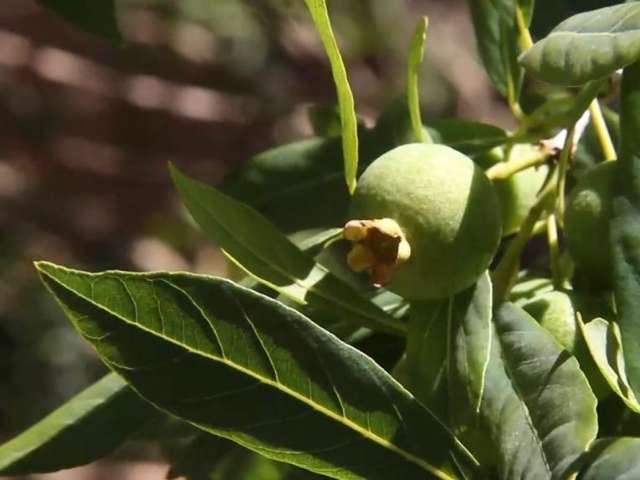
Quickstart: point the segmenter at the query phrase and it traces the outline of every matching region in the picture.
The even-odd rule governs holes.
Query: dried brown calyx
[[[411,251],[410,246],[397,222],[388,218],[370,220],[353,220],[348,222],[343,229],[343,237],[352,242],[353,246],[347,256],[347,263],[354,272],[367,272],[372,283],[377,286],[382,286],[388,283],[391,279],[398,266],[410,259]]]

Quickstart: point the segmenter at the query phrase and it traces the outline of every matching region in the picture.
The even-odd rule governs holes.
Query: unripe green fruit
[[[505,179],[497,179],[493,181],[501,208],[503,235],[510,235],[516,233],[537,199],[538,194],[544,183],[548,173],[548,168],[545,164],[540,166],[527,168]],[[497,147],[475,159],[476,163],[485,170],[497,163],[504,161],[504,148]],[[539,154],[539,148],[533,145],[525,144],[515,144],[508,159],[512,160],[521,157]]]
[[[570,253],[578,268],[582,272],[598,285],[605,286],[610,284],[612,273],[612,262],[609,235],[609,223],[612,216],[612,197],[616,167],[616,162],[603,162],[587,172],[573,190],[565,214],[565,232]]]
[[[501,237],[500,213],[497,196],[490,181],[471,159],[448,146],[431,144],[408,144],[391,150],[374,161],[361,176],[351,204],[350,218],[364,220],[388,218],[397,222],[411,248],[409,260],[397,266],[386,288],[408,299],[415,300],[445,298],[471,286],[488,267],[495,253]]]

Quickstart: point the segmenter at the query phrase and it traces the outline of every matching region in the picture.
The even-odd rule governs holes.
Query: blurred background
[[[308,115],[310,106],[334,106],[335,93],[327,61],[301,0],[119,0],[118,22],[126,42],[117,46],[75,29],[31,0],[1,0],[0,5],[0,441],[11,437],[99,377],[105,369],[71,328],[39,282],[31,263],[40,258],[89,270],[187,270],[224,276],[227,266],[215,246],[201,238],[187,221],[171,186],[166,167],[169,160],[203,181],[218,184],[252,155],[273,146],[313,135]],[[494,123],[507,128],[513,125],[508,108],[490,85],[478,59],[466,3],[461,0],[335,0],[328,3],[355,95],[358,113],[372,126],[381,110],[403,92],[407,46],[419,14],[430,16],[427,55],[420,80],[424,118],[457,116]],[[156,451],[131,444],[99,464],[40,478],[60,479],[165,478],[167,468]],[[582,0],[546,2],[534,22],[534,34],[541,36],[567,15],[611,2]],[[121,463],[122,458],[137,458],[137,463]]]

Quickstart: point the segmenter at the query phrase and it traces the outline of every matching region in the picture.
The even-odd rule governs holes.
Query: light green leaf
[[[75,26],[90,33],[98,35],[114,41],[120,41],[121,37],[116,20],[116,9],[115,0],[92,0],[89,4],[84,0],[37,0],[42,5],[60,15]]]
[[[143,400],[134,392],[116,374],[109,374],[73,398],[24,432],[0,446],[0,475],[19,475],[52,472],[90,463],[110,453],[146,423],[160,414],[153,406]]]
[[[578,478],[581,480],[599,480],[626,479],[630,480],[640,478],[640,439],[627,437],[620,437],[616,438],[606,439],[596,441],[590,448],[589,452],[585,453],[580,460],[581,469]]]
[[[614,211],[610,226],[610,231],[614,276],[614,292],[618,316],[617,321],[621,331],[626,371],[630,385],[636,397],[640,397],[640,297],[638,293],[640,289],[640,181],[640,123],[640,61],[625,69],[622,86],[621,103],[621,132],[620,157],[617,163],[613,203]]]
[[[595,438],[597,433],[596,400],[576,360],[557,343],[549,333],[524,311],[512,304],[505,303],[494,314],[494,334],[479,417],[498,456],[498,471],[500,480],[519,479],[560,478],[573,462]]]
[[[492,338],[492,330],[491,326],[493,302],[491,281],[488,272],[485,272],[474,286],[456,295],[452,307],[449,330],[448,371],[451,425],[454,431],[463,428],[479,413],[484,392]]]
[[[579,315],[578,323],[590,353],[598,368],[611,388],[633,412],[640,413],[640,405],[630,387],[627,379],[623,349],[619,328],[615,322],[609,322],[601,318],[596,318],[585,324]]]
[[[326,309],[338,317],[372,329],[400,335],[404,333],[404,326],[367,300],[352,288],[332,275],[326,268],[315,262],[275,228],[270,222],[250,207],[234,200],[213,188],[185,176],[171,166],[172,177],[188,210],[206,234],[216,241],[230,259],[249,274],[280,293],[302,304],[308,304]]]
[[[452,306],[452,300],[446,299],[440,301],[418,302],[413,302],[410,308],[409,329],[405,356],[397,369],[404,384],[417,398],[440,418],[446,420],[448,414],[447,397],[447,329]]]
[[[428,23],[428,18],[424,15],[418,23],[410,47],[408,63],[407,100],[411,121],[413,128],[415,137],[418,142],[423,142],[432,143],[428,133],[424,129],[422,121],[418,80],[419,78],[419,69],[422,64],[424,57]]]
[[[222,436],[265,456],[338,479],[387,479],[391,476],[405,479],[454,478],[449,463],[450,454],[464,459],[453,435],[404,389],[367,356],[337,339],[297,312],[269,298],[224,279],[181,273],[132,274],[123,272],[85,273],[45,263],[37,264],[42,278],[82,336],[93,345],[103,361],[126,379],[139,394],[159,408],[213,434]]]
[[[560,85],[577,85],[608,76],[616,70],[635,62],[640,56],[640,3],[632,2],[612,6],[578,14],[573,16],[559,24],[548,36],[538,42],[521,56],[521,62],[526,69],[543,80]]]
[[[356,187],[356,178],[358,170],[358,141],[357,118],[355,111],[355,103],[348,80],[346,70],[335,37],[333,33],[325,0],[304,0],[319,33],[330,62],[338,97],[342,127],[342,138],[345,178],[349,190],[352,194]]]

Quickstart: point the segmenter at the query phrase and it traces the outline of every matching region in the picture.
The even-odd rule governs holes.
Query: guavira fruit
[[[353,270],[369,272],[372,281],[409,300],[420,300],[446,298],[472,285],[483,271],[487,269],[497,249],[501,236],[500,212],[497,196],[492,184],[482,171],[470,158],[447,146],[432,144],[408,144],[396,148],[377,158],[361,176],[350,205],[350,218],[354,219],[345,225],[344,236],[355,244],[347,260]]]
[[[575,263],[578,271],[583,273],[594,284],[600,286],[610,285],[612,276],[612,256],[609,237],[609,223],[613,213],[612,199],[615,179],[616,162],[602,162],[585,174],[574,188],[569,199],[565,214],[565,230],[569,252]]]
[[[517,232],[537,199],[537,196],[545,181],[549,170],[545,164],[540,166],[527,168],[505,179],[497,179],[493,181],[501,208],[503,235],[510,235]],[[476,163],[485,170],[499,162],[505,161],[504,147],[496,147],[488,152],[475,158]],[[530,155],[540,155],[538,146],[527,144],[515,144],[509,155],[509,160]]]

